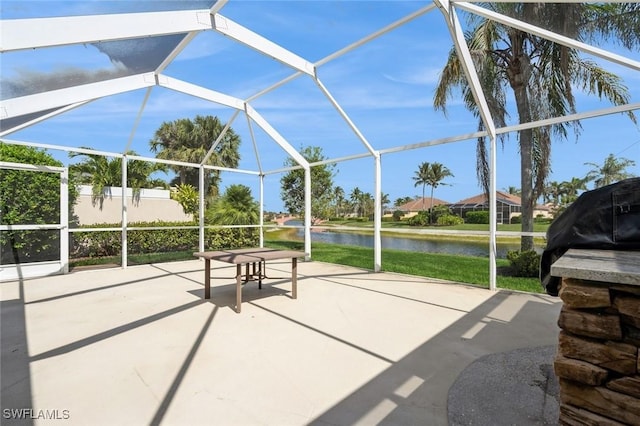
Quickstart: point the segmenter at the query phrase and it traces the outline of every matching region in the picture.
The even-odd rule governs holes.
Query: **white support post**
[[[305,260],[311,260],[311,216],[312,212],[311,201],[311,172],[310,168],[307,164],[305,167],[305,199],[304,197],[305,205],[304,234],[305,244]]]
[[[491,146],[490,161],[490,182],[489,207],[490,231],[489,252],[490,262],[489,269],[490,281],[489,286],[490,290],[495,291],[497,270],[496,261],[496,202],[495,184],[496,180],[495,159],[496,128],[476,70],[460,23],[457,14],[448,0],[433,0],[444,16],[447,24],[459,58],[475,100],[483,123],[487,131]]]
[[[489,157],[490,171],[489,188],[490,186],[489,203],[490,239],[489,244],[489,269],[490,277],[489,286],[490,291],[497,291],[497,243],[496,239],[497,223],[496,183],[497,179],[496,162],[496,155],[497,147],[495,134],[490,137],[490,148]]]
[[[67,274],[69,271],[69,219],[68,211],[69,213],[68,186],[68,169],[66,168],[60,174],[61,185],[60,183],[60,260],[63,274]]]
[[[122,175],[121,184],[122,192],[121,190],[122,213],[121,256],[122,268],[126,269],[128,262],[127,226],[127,165],[128,159],[126,153],[122,158]]]
[[[382,206],[381,200],[382,196],[381,177],[381,156],[377,152],[374,158],[375,164],[375,180],[374,187],[375,185],[374,229],[374,272],[381,272],[381,249],[382,251],[381,242],[381,228]]]
[[[204,229],[205,197],[204,185],[205,179],[205,169],[202,164],[199,168],[199,232],[199,251],[205,251],[205,227]]]
[[[264,247],[264,174],[260,174],[259,179],[259,247]]]

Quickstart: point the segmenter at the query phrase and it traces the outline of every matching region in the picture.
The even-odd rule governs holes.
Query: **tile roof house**
[[[511,218],[521,215],[521,197],[500,191],[496,191],[497,219],[497,223],[510,223]],[[450,210],[454,213],[464,218],[467,212],[472,211],[479,211],[488,210],[488,204],[487,196],[483,193],[461,200],[455,203],[449,205]],[[546,217],[550,217],[550,212],[548,206],[540,205],[534,206],[534,216],[541,215]]]
[[[396,210],[399,210],[407,213],[414,212],[419,212],[424,210],[428,210],[431,206],[431,197],[419,197],[409,202],[393,208]],[[433,197],[433,206],[444,205],[448,205],[449,202]]]

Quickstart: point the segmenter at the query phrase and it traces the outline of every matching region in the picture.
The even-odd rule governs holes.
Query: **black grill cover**
[[[547,245],[541,257],[540,266],[540,280],[547,293],[554,296],[558,295],[560,278],[550,276],[550,266],[570,248],[625,250],[640,250],[640,178],[631,178],[581,194],[549,227],[547,233]]]

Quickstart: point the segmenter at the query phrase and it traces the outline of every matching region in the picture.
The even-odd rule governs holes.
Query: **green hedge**
[[[540,255],[532,250],[522,252],[518,251],[509,251],[506,255],[515,276],[520,277],[536,277],[539,275]]]
[[[464,223],[464,220],[460,217],[456,215],[447,214],[440,216],[437,220],[437,224],[441,226],[448,226],[459,225]]]
[[[60,222],[60,193],[61,177],[59,173],[41,172],[26,170],[0,169],[0,225],[9,225],[56,224]],[[60,239],[58,230],[8,230],[0,232],[0,264],[14,264],[55,260],[60,258]],[[0,141],[0,160],[5,162],[62,167],[62,163],[43,150],[22,146],[5,144]],[[77,192],[71,175],[69,179],[68,194],[70,208],[75,203]]]
[[[489,211],[471,211],[466,213],[465,218],[465,223],[482,224],[489,224]]]
[[[198,251],[199,233],[198,229],[154,229],[152,230],[129,230],[127,234],[128,254],[142,254],[190,250]],[[72,232],[70,238],[70,258],[113,256],[120,255],[122,246],[121,233],[120,229],[112,231],[100,231]],[[211,250],[246,247],[256,247],[259,243],[259,228],[222,228],[220,229],[205,229],[205,250]],[[129,227],[192,226],[196,223],[172,222],[158,222],[129,223]],[[121,224],[99,224],[83,227],[90,228],[104,228],[119,227]]]

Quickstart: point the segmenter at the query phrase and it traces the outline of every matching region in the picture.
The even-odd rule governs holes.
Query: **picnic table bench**
[[[304,252],[291,250],[283,250],[268,248],[245,248],[241,249],[236,249],[200,252],[195,252],[193,256],[204,259],[205,263],[204,270],[204,299],[211,299],[211,292],[210,288],[211,280],[211,260],[219,261],[236,265],[236,312],[241,313],[242,289],[242,265],[246,265],[246,282],[250,277],[257,276],[260,289],[262,284],[262,279],[266,278],[265,269],[266,261],[286,259],[291,259],[292,298],[297,299],[297,258],[306,256]],[[249,274],[249,266],[253,264],[253,273]]]

